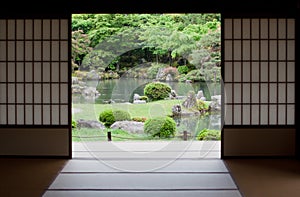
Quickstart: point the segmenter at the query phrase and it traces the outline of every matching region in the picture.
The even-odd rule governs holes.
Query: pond
[[[96,88],[100,94],[100,96],[92,101],[87,101],[81,96],[73,95],[73,103],[85,104],[86,103],[102,104],[106,103],[110,101],[117,103],[132,102],[133,95],[136,93],[140,95],[144,95],[143,90],[146,84],[153,80],[147,79],[120,78],[122,79],[107,80],[95,81],[86,81],[87,86]],[[212,129],[220,130],[221,126],[221,112],[217,111],[204,116],[193,116],[174,118],[177,125],[177,130],[180,132],[186,131],[190,132],[193,137],[201,130],[205,128]],[[205,98],[210,101],[212,95],[217,95],[221,94],[221,85],[218,83],[212,83],[198,82],[194,83],[176,82],[164,82],[170,85],[172,89],[176,91],[179,96],[186,96],[189,91],[192,90],[196,93],[200,90],[204,91],[203,92]]]

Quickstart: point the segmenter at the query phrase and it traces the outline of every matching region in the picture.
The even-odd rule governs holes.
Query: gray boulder
[[[126,131],[130,133],[137,134],[143,134],[144,132],[144,124],[143,122],[133,121],[117,121],[113,123],[110,128],[115,129],[121,129]]]

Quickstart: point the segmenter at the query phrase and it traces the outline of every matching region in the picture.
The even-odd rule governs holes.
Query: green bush
[[[144,95],[146,95],[148,97],[149,101],[163,100],[163,99],[168,97],[171,92],[171,87],[167,84],[159,82],[151,82],[146,85],[144,89]]]
[[[121,110],[117,110],[107,109],[109,110],[105,110],[99,114],[99,121],[103,123],[107,128],[111,126],[114,122],[119,121],[127,120],[131,120],[131,116],[130,116],[129,112]]]
[[[209,111],[210,109],[210,107],[208,103],[202,100],[197,100],[197,108],[200,112],[205,111]]]
[[[150,136],[155,137],[157,136],[161,138],[165,138],[174,137],[176,133],[176,122],[171,118],[167,116],[165,117],[159,117],[147,119],[144,124],[144,132],[148,135],[152,135]]]
[[[211,130],[206,128],[202,130],[198,133],[197,138],[197,140],[207,141],[214,140],[220,140],[221,138],[221,134],[220,130]]]
[[[140,96],[140,100],[144,100],[147,101],[148,99],[148,97],[146,96]]]
[[[77,128],[77,122],[74,120],[72,120],[72,128]]]
[[[183,66],[179,66],[178,69],[179,74],[186,74],[190,71],[189,70],[188,66],[184,65]]]

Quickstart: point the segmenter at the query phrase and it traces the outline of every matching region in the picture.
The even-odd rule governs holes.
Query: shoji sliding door
[[[295,60],[295,18],[236,18],[224,17],[223,22],[223,69],[224,89],[223,113],[224,117],[223,138],[223,149],[222,153],[224,157],[229,156],[294,156],[295,152]]]
[[[69,63],[69,19],[53,19],[0,19],[0,124],[0,155],[49,156],[70,156],[70,92],[68,83],[70,78]]]

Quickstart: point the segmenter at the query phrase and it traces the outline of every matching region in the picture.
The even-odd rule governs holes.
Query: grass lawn
[[[107,109],[119,109],[124,110],[129,112],[132,118],[137,117],[143,117],[150,118],[163,116],[172,115],[172,107],[176,104],[181,104],[183,100],[159,100],[161,101],[156,101],[143,104],[122,103],[106,104],[73,104],[72,109],[73,107],[73,117],[71,117],[75,120],[81,119],[92,120],[98,120],[99,114],[103,111]]]

